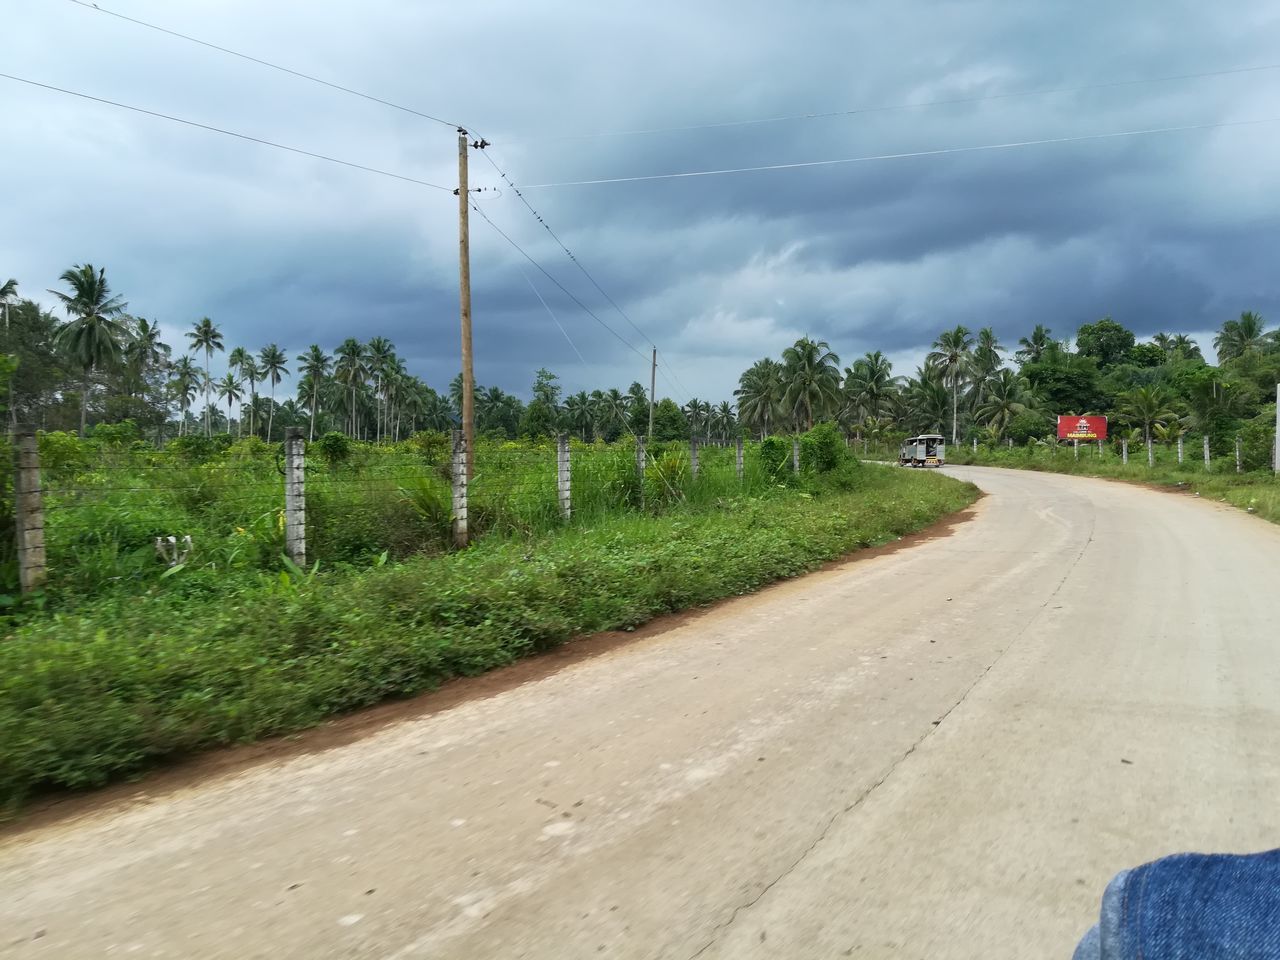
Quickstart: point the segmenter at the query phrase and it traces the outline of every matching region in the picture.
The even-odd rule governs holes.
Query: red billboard
[[[1058,416],[1058,440],[1105,440],[1107,436],[1107,418],[1103,416]]]

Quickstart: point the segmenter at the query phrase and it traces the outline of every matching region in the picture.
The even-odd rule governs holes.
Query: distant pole
[[[465,464],[467,480],[472,478],[474,469],[474,384],[472,338],[472,313],[469,244],[468,132],[458,127],[459,227],[461,344],[462,372],[462,430],[466,460]]]
[[[649,413],[647,439],[651,441],[653,437],[654,416],[656,383],[656,345],[652,351],[651,376],[651,387],[649,397]]]
[[[700,464],[699,459],[699,442],[696,436],[691,436],[690,441],[690,465],[691,475],[694,480],[698,477]]]
[[[743,438],[739,435],[736,440],[735,461],[737,480],[741,483],[744,476],[744,445]]]
[[[1238,435],[1235,439],[1235,457],[1236,473],[1242,473],[1242,444],[1241,439]]]

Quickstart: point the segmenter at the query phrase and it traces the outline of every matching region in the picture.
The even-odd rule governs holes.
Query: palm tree
[[[1177,448],[1177,461],[1180,465],[1183,461],[1183,452],[1182,439],[1189,430],[1187,418],[1176,417],[1163,424],[1155,424],[1153,431],[1158,442],[1166,443]]]
[[[927,363],[916,370],[916,376],[908,380],[904,392],[905,413],[914,430],[940,430],[946,421],[949,396],[943,369],[938,365]]]
[[[825,341],[815,341],[807,337],[803,337],[783,351],[782,389],[782,405],[798,422],[802,410],[806,429],[812,429],[815,417],[821,417],[837,404],[840,383],[839,358]]]
[[[585,443],[586,434],[592,423],[592,414],[589,397],[585,390],[566,398],[564,404],[565,421],[570,429],[579,431],[580,437]]]
[[[190,356],[182,356],[172,366],[173,379],[169,382],[170,390],[179,404],[180,414],[179,435],[183,435],[185,431],[187,413],[195,397],[200,380],[201,373]]]
[[[740,376],[739,387],[733,392],[738,401],[739,418],[743,423],[760,428],[762,437],[767,437],[782,398],[782,365],[769,357],[756,362]]]
[[[1000,370],[988,380],[986,398],[976,412],[978,419],[995,431],[996,440],[1001,438],[1013,418],[1031,408],[1035,403],[1030,384],[1027,379],[1006,368]]]
[[[734,432],[737,425],[736,418],[733,407],[728,401],[723,401],[713,409],[711,416],[712,429],[717,433],[722,441],[727,443]]]
[[[249,434],[254,434],[253,414],[256,403],[256,382],[262,377],[253,354],[244,347],[236,347],[228,355],[228,369],[237,373],[249,386]],[[243,410],[242,408],[241,427],[243,429]]]
[[[346,338],[335,351],[334,378],[349,390],[350,398],[350,421],[351,435],[353,439],[357,437],[357,406],[356,402],[358,390],[363,387],[367,375],[366,354],[364,346],[354,338]]]
[[[1177,415],[1171,408],[1171,398],[1161,385],[1137,387],[1122,395],[1118,410],[1122,417],[1130,422],[1141,425],[1146,446],[1149,467],[1154,465],[1154,456],[1152,442],[1152,428],[1158,424],[1163,424]]]
[[[1195,341],[1185,334],[1177,334],[1171,339],[1170,350],[1172,356],[1188,360],[1198,360],[1202,359],[1201,349]]]
[[[846,369],[843,390],[854,419],[879,418],[887,409],[892,397],[896,392],[901,378],[892,375],[892,364],[881,351],[869,352]]]
[[[1050,329],[1041,324],[1037,324],[1029,337],[1020,338],[1019,342],[1020,348],[1016,355],[1018,360],[1023,364],[1038,362],[1046,351],[1050,350],[1054,343]]]
[[[958,325],[952,330],[942,333],[934,343],[934,349],[928,356],[929,361],[939,366],[950,383],[952,398],[952,444],[958,443],[958,397],[961,379],[970,361],[973,341],[970,331],[962,325]]]
[[[377,402],[375,437],[380,440],[382,435],[383,407],[383,387],[387,369],[395,357],[394,345],[384,337],[379,336],[371,339],[367,345],[366,350],[369,373],[374,377],[374,389]]]
[[[297,357],[298,373],[309,381],[308,386],[310,414],[309,440],[314,440],[316,414],[320,389],[323,382],[330,374],[332,360],[318,345],[312,344],[305,353]]]
[[[129,335],[127,327],[120,319],[127,305],[119,296],[112,296],[103,269],[95,270],[92,264],[74,265],[58,278],[70,286],[71,294],[49,290],[61,302],[71,319],[57,330],[54,343],[83,370],[80,418],[80,436],[84,436],[87,424],[87,407],[92,372],[119,363],[123,346]]]
[[[270,384],[270,406],[268,416],[268,428],[266,438],[269,443],[271,439],[275,408],[274,395],[274,389],[281,381],[283,374],[287,372],[287,356],[276,344],[272,343],[262,348],[259,353],[261,376]]]
[[[212,382],[210,370],[211,362],[211,353],[215,350],[222,351],[224,346],[221,332],[208,317],[204,317],[193,325],[193,330],[185,334],[196,351],[204,349],[205,357],[205,430],[206,436],[211,436],[211,425],[209,417],[210,399],[209,393]]]
[[[1260,350],[1266,344],[1265,325],[1262,317],[1254,311],[1244,311],[1237,320],[1230,320],[1224,323],[1222,330],[1215,336],[1214,345],[1217,352],[1219,364],[1242,356],[1247,352]]]
[[[696,437],[701,431],[705,436],[712,407],[709,401],[702,401],[695,397],[689,400],[682,408],[690,428],[690,435]]]
[[[216,382],[215,387],[220,398],[225,399],[228,405],[228,432],[232,416],[232,404],[240,401],[242,397],[241,383],[233,372],[228,371],[223,378]]]

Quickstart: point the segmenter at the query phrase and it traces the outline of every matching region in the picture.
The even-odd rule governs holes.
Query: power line
[[[0,73],[1,77],[40,88],[188,126],[308,157],[367,172],[452,193],[450,188],[423,180],[352,162],[202,123],[95,96],[5,73]]]
[[[1152,128],[1084,135],[1009,142],[825,160],[774,164],[748,167],[713,169],[662,174],[529,184],[524,185],[523,190],[705,177],[710,176],[791,169],[979,152],[1044,145],[1072,143],[1180,132],[1196,131],[1280,122],[1280,117],[1265,118]]]
[[[539,212],[532,206],[524,195],[497,163],[486,151],[481,151],[486,160],[491,164],[502,180],[508,184],[518,198],[568,257],[596,289],[637,333],[652,346],[656,346],[652,338],[647,335],[603,288],[594,277],[559,237]]]
[[[1009,92],[976,96],[869,106],[842,110],[773,116],[769,117],[625,130],[512,138],[503,138],[510,142],[533,142],[634,136],[738,127],[853,116],[873,113],[952,105],[962,105],[1026,97],[1085,92],[1102,89],[1245,74],[1280,69],[1280,64],[1265,64],[1223,70],[1102,82],[1075,86]]]
[[[86,9],[101,13],[226,54],[342,92],[438,123],[455,128],[460,125],[439,117],[290,68],[164,27],[110,10],[85,0],[69,0],[69,2]]]
[[[552,320],[571,347],[581,363],[586,364],[585,359],[568,333],[558,318],[525,271],[521,268],[522,275]]]
[[[470,206],[506,241],[586,313],[630,350],[647,362],[649,358],[639,350],[590,309],[529,254],[492,220],[473,199]]]

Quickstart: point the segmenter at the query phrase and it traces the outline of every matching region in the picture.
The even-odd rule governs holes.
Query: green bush
[[[353,446],[351,439],[342,433],[331,431],[322,436],[312,444],[315,453],[330,466],[346,462],[351,458]]]
[[[776,481],[782,479],[792,472],[792,444],[787,438],[772,436],[761,441],[759,448],[759,457],[762,465],[767,474]]]
[[[850,456],[843,434],[834,423],[819,423],[800,437],[800,460],[802,472],[825,473],[834,470],[848,460]]]
[[[89,461],[89,451],[86,444],[74,433],[59,431],[38,434],[38,449],[42,471],[48,476],[57,479],[65,479],[87,468]]]

